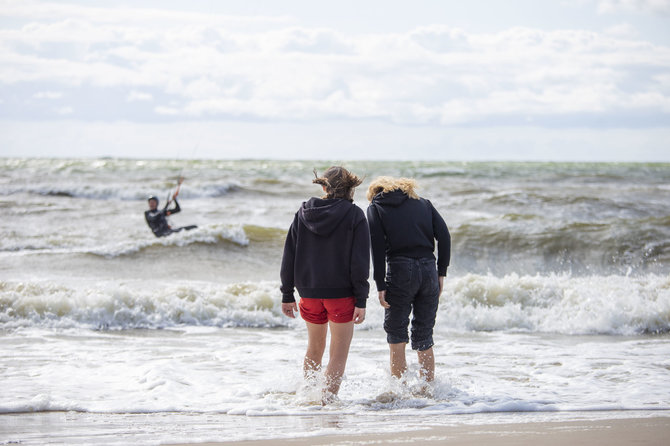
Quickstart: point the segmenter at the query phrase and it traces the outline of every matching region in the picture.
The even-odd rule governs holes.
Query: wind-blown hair
[[[385,176],[380,176],[371,182],[367,192],[367,198],[370,203],[376,194],[383,193],[387,193],[396,190],[400,190],[411,198],[414,199],[420,199],[415,190],[419,188],[415,180],[410,178],[397,178]]]
[[[340,166],[332,166],[324,172],[320,178],[315,168],[314,172],[315,178],[312,182],[324,186],[326,190],[326,195],[321,198],[327,199],[342,198],[353,202],[354,189],[362,183],[362,179]]]

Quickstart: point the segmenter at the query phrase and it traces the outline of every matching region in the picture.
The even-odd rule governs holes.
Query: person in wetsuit
[[[171,209],[167,209],[170,203],[170,200],[162,210],[158,210],[159,199],[155,196],[151,196],[148,198],[149,210],[145,211],[145,218],[149,226],[156,237],[161,237],[185,230],[195,229],[197,226],[193,225],[176,228],[172,228],[169,224],[166,217],[181,211],[177,198],[180,186],[183,180],[184,179],[180,178],[177,189],[172,197],[175,207]]]

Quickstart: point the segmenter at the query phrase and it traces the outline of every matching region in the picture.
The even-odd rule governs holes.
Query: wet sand
[[[248,446],[268,446],[273,445],[296,446],[339,446],[391,444],[395,446],[410,445],[484,445],[500,446],[515,445],[555,446],[562,445],[578,446],[587,445],[627,446],[632,445],[667,445],[670,441],[670,417],[654,417],[652,418],[638,418],[585,421],[557,422],[535,422],[507,424],[443,426],[434,426],[419,430],[377,434],[343,434],[284,439],[274,439],[227,442],[201,443],[197,446],[239,445]],[[182,444],[178,446],[192,446],[196,444]]]

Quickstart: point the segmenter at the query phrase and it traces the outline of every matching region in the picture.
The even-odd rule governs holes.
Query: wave
[[[635,219],[621,219],[615,222],[554,222],[551,227],[535,222],[542,217],[533,214],[509,213],[497,218],[472,218],[450,228],[452,239],[452,264],[449,271],[459,275],[469,273],[502,275],[515,273],[530,275],[537,274],[566,273],[583,276],[616,274],[621,275],[667,274],[670,263],[670,216]],[[87,254],[111,258],[131,255],[150,250],[203,245],[230,244],[241,246],[265,247],[268,251],[262,254],[281,256],[281,247],[286,235],[286,229],[252,224],[232,225],[219,223],[199,226],[196,230],[180,232],[164,238],[156,238],[146,231],[136,231],[110,239],[83,234],[75,236],[62,231],[28,237],[17,237],[11,234],[0,240],[0,252],[22,255],[57,254]],[[252,255],[262,255],[255,251]]]
[[[179,284],[165,288],[148,290],[121,284],[107,283],[96,286],[82,286],[78,287],[48,282],[0,282],[0,328],[11,329],[26,327],[109,329],[165,328],[183,325],[225,327],[272,327],[286,325],[286,320],[282,319],[280,308],[275,301],[276,284],[264,282],[256,283],[238,283],[223,286],[219,284]]]
[[[618,274],[654,272],[659,273],[667,272],[667,266],[670,262],[670,217],[652,217],[602,222],[556,222],[550,226],[535,223],[541,216],[530,214],[508,213],[500,218],[473,220],[451,228],[454,257],[458,259],[456,267],[461,271],[484,272],[489,271],[499,275],[518,271],[526,273],[539,272],[571,272],[577,274]]]
[[[208,401],[201,401],[196,410],[192,404],[181,405],[173,401],[162,405],[156,402],[134,401],[130,398],[107,402],[93,401],[83,398],[64,398],[44,393],[28,398],[0,403],[0,414],[50,412],[72,412],[102,414],[136,414],[185,413],[191,416],[195,414],[220,413],[239,416],[259,416],[314,415],[314,401],[320,401],[321,388],[303,386],[294,392],[266,391],[262,403],[253,400],[253,394],[249,396],[248,401],[213,404]],[[363,391],[352,401],[340,402],[337,408],[330,408],[328,413],[350,413],[354,411],[371,415],[382,412],[403,416],[416,415],[416,409],[428,410],[433,415],[455,415],[485,413],[531,412],[556,412],[561,410],[560,406],[548,400],[527,400],[505,396],[487,396],[478,399],[444,381],[436,380],[431,399],[418,397],[415,390],[410,386],[396,382],[368,383],[365,390],[376,389],[381,383],[382,389],[390,388],[385,394],[394,395],[387,403],[383,399],[360,396]],[[156,388],[171,383],[182,384],[187,380],[164,370],[148,370],[144,377],[148,387]],[[621,410],[621,406],[600,406],[581,410]],[[202,395],[190,395],[186,400],[190,401]],[[666,408],[654,408],[659,411]]]
[[[244,225],[244,231],[251,242],[265,243],[266,242],[274,243],[279,242],[283,242],[288,230],[271,227],[252,225]]]
[[[56,184],[10,185],[3,186],[0,190],[0,195],[6,196],[20,194],[26,194],[50,197],[58,197],[97,200],[116,200],[129,201],[146,200],[147,196],[157,193],[162,202],[170,191],[170,186],[163,186],[157,187],[135,184],[128,184],[120,183],[116,185],[101,184],[97,181],[84,184]],[[185,199],[208,198],[215,198],[225,196],[242,188],[237,182],[222,183],[214,182],[200,185],[190,184],[180,192],[180,197]]]
[[[573,277],[567,275],[531,276],[506,275],[502,277],[469,274],[462,277],[447,279],[438,314],[436,333],[504,331],[537,333],[627,335],[670,332],[670,277],[650,274],[642,277],[608,276]],[[162,328],[182,325],[264,327],[293,326],[281,313],[281,296],[277,281],[247,282],[224,285],[207,282],[190,282],[149,290],[130,284],[103,283],[99,285],[66,285],[49,282],[8,282],[0,282],[0,328],[43,327],[105,329]],[[384,314],[374,298],[369,301],[367,320],[363,327],[373,329],[382,327]]]
[[[21,252],[25,254],[87,254],[111,258],[134,254],[148,249],[159,248],[182,247],[199,244],[207,244],[230,243],[241,246],[246,246],[250,243],[243,226],[220,224],[210,224],[202,226],[190,231],[184,231],[165,237],[157,238],[148,233],[145,237],[125,240],[107,244],[91,246],[68,245],[67,241],[51,238],[36,241],[22,240],[18,243],[7,239],[3,242],[0,252]],[[254,227],[249,227],[251,231],[255,233]]]
[[[651,274],[635,278],[623,276],[601,276],[573,277],[568,275],[526,276],[511,274],[501,277],[486,275],[469,274],[460,278],[447,281],[446,291],[441,301],[439,323],[447,329],[461,331],[519,331],[553,333],[573,335],[589,334],[628,335],[670,332],[670,277]]]
[[[232,243],[241,246],[246,246],[250,243],[243,226],[234,226],[222,224],[211,224],[199,227],[193,230],[175,233],[167,237],[154,238],[154,237],[141,240],[126,241],[101,247],[94,249],[87,249],[81,252],[84,253],[107,257],[116,257],[133,254],[151,248],[176,247],[183,247],[198,244],[207,244]]]

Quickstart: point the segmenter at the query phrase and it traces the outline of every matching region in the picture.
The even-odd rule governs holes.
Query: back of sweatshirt
[[[413,258],[434,258],[435,239],[438,243],[437,249],[438,253],[437,264],[438,275],[445,276],[450,259],[451,238],[446,224],[441,216],[428,200],[421,198],[411,198],[399,189],[390,192],[380,193],[374,196],[367,211],[368,220],[370,229],[374,272],[374,279],[379,291],[385,290],[386,259],[395,256],[401,256]]]
[[[370,241],[368,226],[363,211],[348,200],[312,198],[303,204],[296,214],[289,230],[285,243],[280,274],[281,280],[282,302],[295,302],[294,287],[298,290],[301,297],[322,299],[331,298],[356,297],[356,307],[365,308],[369,290]]]

